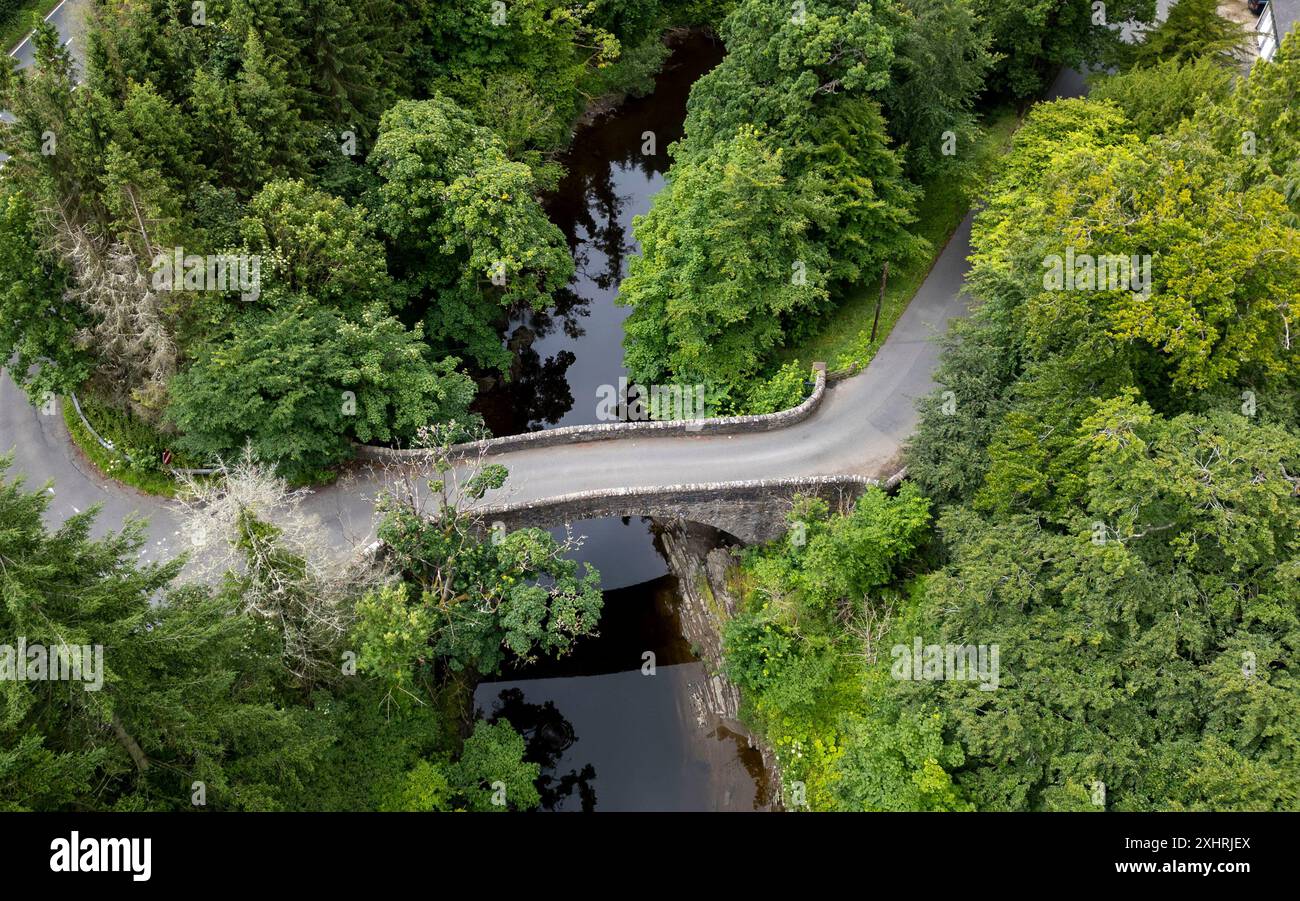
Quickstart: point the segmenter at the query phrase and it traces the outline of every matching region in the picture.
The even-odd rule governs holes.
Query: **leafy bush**
[[[905,485],[896,498],[874,488],[864,494],[850,513],[831,515],[825,502],[806,498],[797,503],[789,516],[792,527],[783,541],[749,551],[743,563],[746,589],[742,608],[723,630],[725,670],[742,690],[745,716],[766,739],[776,755],[784,784],[803,783],[807,803],[815,809],[830,809],[842,803],[834,787],[842,775],[839,763],[857,735],[870,668],[863,666],[862,648],[854,636],[871,633],[874,623],[888,623],[908,561],[929,529],[928,503],[912,485]]]
[[[1091,88],[1090,99],[1094,101],[1112,101],[1122,110],[1137,134],[1145,138],[1174,128],[1183,120],[1190,120],[1198,110],[1223,102],[1230,93],[1233,77],[1232,72],[1211,59],[1203,57],[1186,63],[1172,59],[1158,62],[1151,66],[1099,78]]]
[[[784,365],[768,379],[758,382],[751,390],[743,412],[747,414],[763,414],[783,411],[797,406],[804,401],[808,393],[807,383],[810,375],[808,370],[796,360]]]

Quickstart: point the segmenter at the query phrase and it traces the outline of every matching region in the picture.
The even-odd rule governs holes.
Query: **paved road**
[[[84,24],[81,14],[90,0],[61,0],[57,7],[46,16],[45,20],[53,25],[58,32],[62,44],[66,46],[70,45],[75,67],[80,65],[82,61],[81,53],[85,50],[84,40],[76,43],[76,38],[82,35]],[[34,64],[34,47],[29,36],[9,51],[9,56],[17,61],[20,69]],[[7,110],[0,110],[0,120],[11,123],[14,118]],[[0,167],[9,158],[7,154],[0,152]]]
[[[74,42],[76,37],[80,35],[82,22],[80,15],[89,0],[63,0],[44,19],[56,28],[64,45]],[[34,48],[30,39],[26,38],[17,47],[12,49],[9,55],[18,60],[20,68],[34,64]],[[73,52],[75,57],[82,45],[74,44]]]
[[[971,216],[965,218],[878,354],[863,373],[831,386],[821,407],[805,422],[784,430],[751,435],[699,435],[596,442],[571,446],[522,450],[493,458],[510,468],[510,482],[485,500],[490,503],[529,501],[580,491],[622,487],[654,487],[674,484],[853,473],[876,477],[890,473],[917,421],[916,401],[931,390],[940,348],[935,339],[944,333],[951,319],[967,311],[961,287],[968,263]],[[144,553],[146,559],[172,555],[186,549],[172,504],[108,481],[82,457],[69,440],[60,415],[45,415],[31,406],[7,374],[0,374],[0,452],[13,448],[16,462],[8,475],[22,474],[30,486],[52,482],[51,524],[98,503],[103,509],[96,527],[100,533],[118,528],[128,515],[148,518],[150,543]],[[363,546],[373,540],[373,501],[384,484],[381,472],[363,471],[313,493],[307,503],[340,548]],[[1078,96],[1085,90],[1079,73],[1063,72],[1048,96]]]

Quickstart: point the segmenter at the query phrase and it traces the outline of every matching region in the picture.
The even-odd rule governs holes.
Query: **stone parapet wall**
[[[825,363],[814,363],[815,381],[812,393],[798,406],[774,413],[745,416],[719,417],[684,420],[617,422],[565,427],[458,444],[451,448],[451,456],[459,458],[521,450],[626,438],[688,436],[704,434],[739,434],[764,432],[785,428],[806,420],[823,402],[827,384]],[[358,458],[370,460],[390,460],[421,456],[427,453],[421,449],[397,449],[359,444],[356,448]]]

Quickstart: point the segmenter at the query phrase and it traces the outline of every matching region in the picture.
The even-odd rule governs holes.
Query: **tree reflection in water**
[[[628,100],[613,111],[580,128],[562,162],[567,173],[545,204],[548,215],[564,234],[575,264],[575,276],[566,288],[556,293],[551,309],[515,311],[505,328],[507,345],[516,356],[510,379],[481,392],[475,406],[494,435],[500,436],[596,421],[596,391],[601,384],[615,384],[622,373],[622,322],[627,312],[615,307],[615,298],[629,258],[638,249],[630,229],[633,215],[648,211],[670,161],[668,146],[681,137],[689,86],[721,60],[722,44],[698,33],[680,40],[650,95]],[[575,409],[575,398],[591,399],[587,409]],[[653,135],[653,153],[644,152],[648,135]]]
[[[553,701],[537,704],[526,701],[520,688],[509,688],[501,691],[489,722],[495,724],[504,718],[524,737],[526,744],[525,760],[540,765],[541,773],[536,784],[541,797],[541,810],[554,811],[577,790],[583,813],[595,810],[596,794],[593,785],[596,775],[594,766],[588,763],[579,770],[572,770],[557,777],[555,771],[565,752],[577,739],[571,724],[559,711]]]

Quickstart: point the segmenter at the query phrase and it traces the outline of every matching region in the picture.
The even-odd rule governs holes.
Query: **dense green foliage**
[[[193,487],[190,515],[223,524],[228,567],[182,584],[183,560],[148,564],[142,526],[94,538],[95,510],[47,528],[49,495],[0,476],[0,639],[48,648],[102,646],[102,686],[0,679],[0,805],[8,809],[534,810],[550,790],[527,739],[507,722],[472,720],[473,683],[515,664],[564,655],[597,630],[600,577],[544,529],[490,529],[468,510],[508,475],[497,465],[464,477],[445,447],[475,429],[475,377],[512,370],[500,328],[512,313],[546,310],[575,273],[569,247],[538,201],[561,178],[556,154],[593,98],[643,91],[667,53],[659,35],[671,24],[716,25],[728,55],[695,85],[663,191],[634,228],[642,249],[621,288],[632,382],[703,384],[716,411],[770,413],[803,400],[809,375],[796,346],[888,266],[922,269],[928,253],[920,185],[962,180],[988,99],[1036,97],[1060,66],[1125,67],[1095,78],[1093,97],[1036,106],[981,200],[967,285],[977,306],[952,335],[907,458],[911,480],[893,494],[871,488],[846,510],[798,500],[784,541],[746,551],[736,583],[743,603],[723,631],[726,674],[744,693],[743,715],[776,752],[789,806],[847,810],[1295,810],[1300,797],[1300,369],[1293,338],[1300,279],[1300,37],[1242,78],[1233,69],[1243,34],[1207,0],[1181,0],[1164,23],[1125,50],[1123,25],[1152,18],[1153,0],[806,0],[511,0],[208,0],[123,0],[94,6],[82,84],[52,28],[38,29],[34,69],[0,74],[5,166],[0,177],[0,357],[32,398],[80,390],[144,476],[174,447],[186,463],[245,455],[245,469]],[[303,529],[268,507],[288,489],[254,461],[304,481],[351,457],[353,442],[429,442],[438,444],[381,503],[380,558],[355,567],[315,556]],[[972,648],[977,671],[958,675],[909,655],[928,646]],[[211,260],[257,261],[255,284],[211,283]],[[189,254],[203,272],[172,271]]]
[[[176,583],[185,558],[163,563],[140,562],[145,533],[140,522],[102,538],[91,538],[96,510],[78,514],[52,532],[41,523],[50,501],[47,491],[27,492],[21,482],[0,479],[0,664],[8,668],[0,682],[0,805],[6,809],[229,810],[529,810],[538,804],[538,764],[527,760],[524,739],[507,724],[466,723],[471,682],[449,676],[472,663],[483,676],[495,673],[508,658],[532,653],[563,654],[599,617],[598,575],[588,571],[566,600],[559,580],[542,576],[569,567],[546,532],[507,533],[499,544],[470,538],[471,524],[450,509],[425,530],[427,548],[442,527],[462,533],[455,549],[434,560],[412,547],[402,578],[447,588],[436,604],[452,618],[429,628],[444,639],[436,650],[425,640],[394,646],[361,595],[395,590],[376,581],[383,573],[341,583],[318,573],[270,512],[248,502],[238,508],[237,570],[229,570],[218,586]],[[473,638],[446,638],[473,623],[480,604],[450,579],[478,561],[497,566],[506,591],[496,621],[476,624]],[[74,682],[37,676],[32,648],[99,646],[99,661]],[[16,655],[23,655],[30,677],[15,679]],[[539,614],[539,597],[551,597],[552,617]],[[371,642],[385,644],[379,665],[371,657]],[[387,524],[386,535],[411,525]]]
[[[236,615],[237,602],[229,595],[196,588],[168,590],[183,563],[140,564],[137,557],[144,540],[139,524],[100,540],[89,537],[94,512],[79,514],[51,533],[40,522],[49,499],[45,492],[25,493],[18,482],[0,482],[0,555],[5,561],[0,581],[4,602],[1,629],[7,645],[20,637],[30,646],[102,645],[103,685],[97,692],[59,681],[1,681],[5,714],[0,726],[0,795],[9,809],[99,808],[150,809],[189,807],[192,782],[205,782],[212,807],[260,810],[279,806],[278,798],[308,775],[316,751],[327,739],[324,722],[303,707],[285,707],[280,698],[293,687],[278,666],[273,634],[254,618]],[[154,608],[151,598],[167,591],[167,602]]]
[[[903,151],[908,177],[920,179],[957,159],[965,160],[966,152],[978,136],[974,103],[984,89],[986,78],[996,59],[990,49],[991,35],[978,18],[972,0],[903,0],[899,7],[903,25],[895,26],[894,55],[889,82],[879,93],[891,136]],[[944,145],[948,134],[953,137],[952,154],[945,156]]]
[[[466,509],[486,491],[504,485],[508,473],[499,465],[485,465],[460,482],[445,451],[452,433],[443,430],[427,461],[435,477],[427,480],[428,501],[408,488],[397,488],[380,500],[384,518],[378,530],[389,566],[399,578],[367,586],[356,602],[353,631],[359,671],[384,686],[386,703],[402,711],[423,699],[446,699],[449,686],[464,686],[470,695],[476,678],[498,675],[506,665],[568,654],[578,639],[595,633],[602,607],[599,572],[568,557],[572,545],[540,529],[488,529]],[[450,763],[445,756],[419,762],[379,805],[383,810],[465,809],[479,811],[534,809],[540,802],[539,765],[522,738],[508,722],[479,722],[465,741],[460,759]]]
[[[626,365],[639,383],[705,384],[713,406],[725,411],[759,412],[757,385],[773,379],[780,352],[817,333],[845,299],[880,281],[886,263],[903,272],[928,255],[927,223],[916,223],[922,198],[914,179],[951,191],[951,181],[934,177],[947,169],[975,177],[979,98],[1002,91],[1021,99],[1038,93],[1058,68],[1117,59],[1125,20],[1153,16],[1151,0],[1109,4],[1104,15],[1084,0],[1049,0],[1008,5],[969,0],[879,0],[875,2],[741,0],[719,28],[728,52],[722,63],[692,86],[684,138],[670,149],[674,164],[651,212],[633,222],[642,250],[621,287],[620,302],[633,307],[625,328]]]
[[[574,7],[552,0],[399,3],[394,0],[211,0],[199,9],[182,0],[128,0],[91,7],[83,81],[74,92],[71,60],[48,25],[37,33],[37,66],[3,76],[0,101],[17,119],[4,127],[3,251],[0,255],[0,357],[18,356],[20,380],[32,396],[78,388],[168,434],[176,448],[202,459],[234,456],[245,443],[298,478],[348,458],[352,441],[410,443],[426,425],[468,421],[476,371],[511,367],[498,330],[514,308],[546,308],[573,272],[569,251],[537,199],[560,175],[552,156],[569,140],[575,118],[595,95],[641,90],[667,54],[659,33],[678,16],[707,21],[721,14],[716,4],[598,2]],[[213,260],[246,263],[239,288],[214,275]],[[172,273],[171,261],[188,257],[199,266]]]
[[[540,655],[557,656],[570,651],[576,639],[595,630],[602,602],[595,572],[559,555],[560,547],[548,532],[538,529],[519,530],[486,542],[471,535],[466,522],[449,508],[430,520],[410,507],[395,507],[379,533],[407,578],[402,584],[368,594],[359,607],[362,667],[390,676],[400,685],[420,675],[410,673],[409,662],[431,655],[453,669],[483,674],[497,673],[509,655],[528,662]]]
[[[41,0],[0,0],[0,34],[4,39],[4,50],[7,52],[25,36],[33,21],[38,18],[42,6],[47,5]]]
[[[30,200],[14,190],[5,190],[0,197],[0,270],[5,275],[0,290],[0,353],[7,351],[12,364],[6,366],[13,374],[18,384],[35,400],[51,392],[62,393],[77,387],[87,377],[89,365],[85,351],[76,345],[75,336],[80,321],[49,314],[61,304],[61,279],[55,263],[41,253],[31,233],[32,212]]]
[[[727,656],[754,720],[779,753],[791,802],[829,809],[1047,810],[1293,809],[1300,800],[1300,687],[1295,676],[1300,658],[1300,370],[1290,327],[1300,295],[1300,249],[1293,181],[1297,121],[1277,106],[1294,99],[1300,42],[1292,35],[1276,58],[1230,88],[1206,62],[1164,63],[1105,79],[1096,100],[1063,100],[1033,109],[976,222],[969,287],[980,303],[950,344],[910,453],[911,486],[890,504],[870,493],[829,531],[869,521],[879,538],[819,557],[820,528],[801,525],[785,541],[746,560],[746,608],[729,626]],[[1149,286],[1096,284],[1063,291],[1044,274],[1067,250],[1078,258],[1151,254]],[[998,648],[995,669],[984,683],[905,664],[914,644]],[[934,540],[923,557],[897,537],[928,522],[918,488],[937,502]]]
[[[818,808],[833,806],[830,793],[837,778],[836,763],[845,750],[844,732],[854,730],[862,715],[863,655],[873,654],[872,621],[898,603],[906,566],[927,532],[929,502],[910,484],[894,499],[877,489],[868,490],[849,515],[831,515],[823,501],[805,501],[790,513],[791,529],[784,541],[750,553],[744,562],[746,609],[725,626],[724,645],[728,676],[743,690],[745,714],[771,745],[779,761],[787,790],[798,783],[804,787],[807,802]]]
[[[429,421],[466,421],[474,387],[468,376],[456,371],[454,357],[431,365],[428,346],[394,319],[370,310],[351,323],[332,312],[303,304],[241,316],[238,327],[221,340],[197,348],[193,365],[175,378],[173,417],[182,430],[181,446],[197,456],[206,452],[232,456],[247,442],[263,460],[276,460],[292,476],[351,456],[350,438],[382,441],[413,433]]]
[[[627,366],[643,384],[668,383],[670,373],[686,383],[705,382],[721,392],[755,374],[783,338],[783,316],[826,302],[827,290],[814,275],[801,283],[790,275],[792,267],[804,266],[824,273],[830,263],[826,248],[808,235],[817,222],[826,223],[833,215],[826,197],[807,179],[789,182],[782,173],[782,153],[768,149],[754,129],[744,128],[695,165],[678,166],[651,213],[638,223],[638,235],[645,255],[632,261],[630,275],[623,283],[621,297],[637,306],[626,325]],[[696,244],[691,235],[709,235],[703,246]]]
[[[986,76],[1011,59],[1028,70],[996,70],[1024,97],[1053,66],[1101,59],[1116,30],[1083,18],[1088,4],[1053,0],[1007,9],[972,0],[629,2],[398,3],[393,0],[214,0],[198,10],[180,0],[126,0],[93,8],[81,86],[73,92],[71,61],[50,27],[39,29],[35,68],[5,75],[1,99],[17,120],[4,128],[7,251],[1,258],[0,355],[18,355],[32,397],[76,387],[156,428],[177,449],[197,458],[232,457],[245,443],[295,477],[311,476],[349,456],[352,442],[411,443],[421,426],[454,421],[469,426],[474,377],[512,370],[501,327],[520,308],[548,309],[574,273],[569,250],[537,200],[560,176],[554,156],[594,97],[642,91],[667,54],[659,35],[669,24],[718,25],[729,54],[695,88],[667,188],[636,230],[643,247],[621,292],[630,307],[626,360],[637,382],[703,383],[719,412],[768,409],[780,350],[817,331],[845,295],[927,254],[915,222],[920,195],[912,180],[969,163]],[[212,280],[212,261],[259,262],[254,290]],[[186,256],[210,267],[208,276],[163,271]],[[1135,0],[1110,11],[1112,18],[1144,11]]]
[[[1010,4],[999,0],[972,0],[974,9],[991,36],[991,49],[999,58],[993,74],[992,87],[1023,99],[1035,98],[1048,86],[1060,68],[1110,63],[1125,56],[1123,24],[1129,22],[1148,23],[1155,20],[1156,0],[1111,0],[1102,4],[1089,0],[1024,0]]]
[[[1133,55],[1139,65],[1168,61],[1185,62],[1202,59],[1230,66],[1240,61],[1246,45],[1253,38],[1242,25],[1219,14],[1217,0],[1181,0],[1170,8],[1166,19],[1145,36],[1144,40],[1135,46]]]
[[[1199,108],[1221,106],[1228,96],[1233,79],[1232,73],[1211,59],[1201,58],[1188,63],[1169,60],[1098,79],[1090,91],[1090,99],[1097,101],[1111,100],[1122,109],[1135,134],[1144,138],[1167,131],[1185,119],[1190,119]]]
[[[519,305],[546,307],[552,291],[568,283],[574,269],[560,230],[547,219],[533,197],[536,189],[528,166],[509,160],[500,141],[451,101],[439,96],[427,101],[404,101],[385,113],[370,161],[384,180],[378,192],[377,220],[395,247],[400,266],[410,284],[419,284],[439,296],[438,307],[425,316],[432,335],[441,345],[461,340],[479,361],[500,366],[509,364],[493,324],[503,311]]]
[[[789,5],[771,0],[743,0],[726,19],[721,30],[728,52],[723,62],[692,87],[685,138],[671,149],[675,163],[652,211],[634,224],[643,251],[621,287],[620,302],[634,307],[626,326],[626,362],[634,378],[641,383],[703,383],[719,407],[742,408],[749,384],[770,365],[776,348],[831,302],[848,282],[874,277],[886,260],[907,258],[924,250],[924,243],[908,231],[917,190],[903,177],[900,155],[891,148],[877,94],[888,86],[894,57],[892,23],[904,29],[908,20],[892,8],[878,14],[871,5],[813,1],[792,15]],[[916,109],[909,93],[897,94],[899,111]]]

